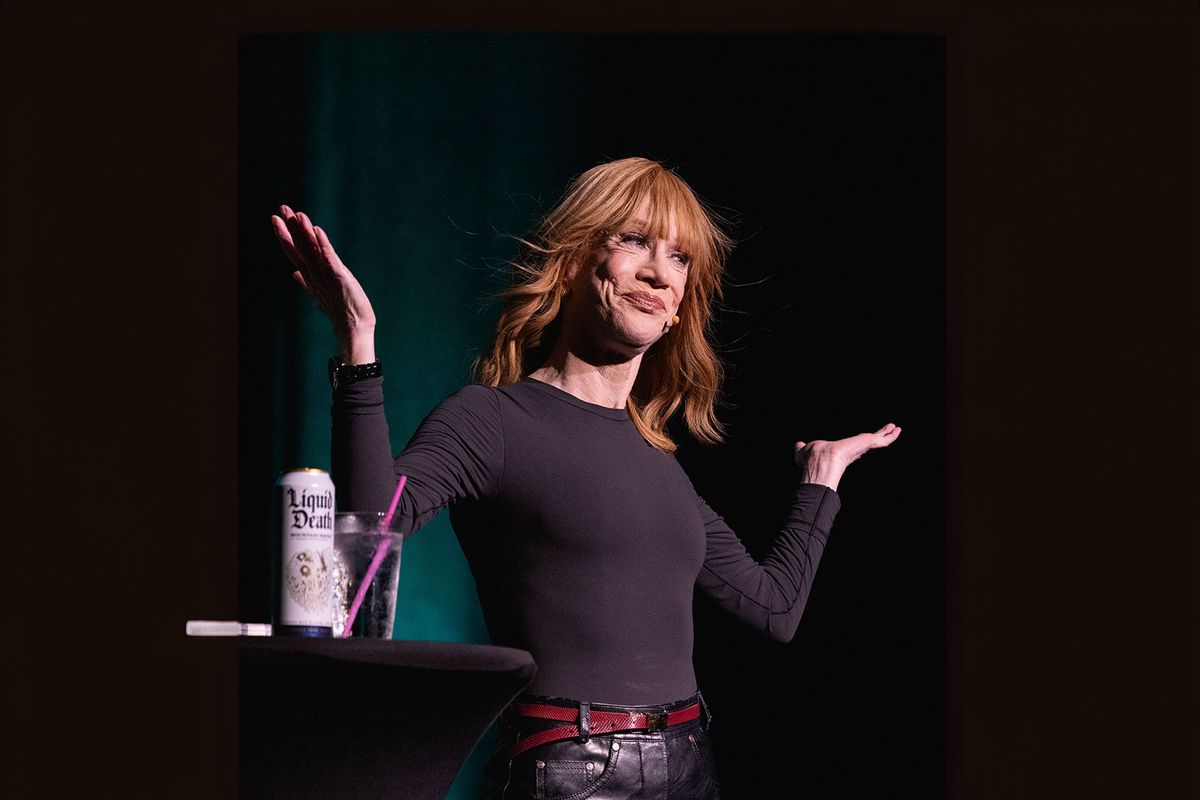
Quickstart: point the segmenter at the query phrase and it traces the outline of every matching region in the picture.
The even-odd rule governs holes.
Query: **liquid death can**
[[[286,636],[331,637],[333,594],[332,585],[335,495],[334,486],[328,473],[321,469],[304,468],[283,472],[274,484],[273,496],[275,525],[273,534],[277,542],[273,573],[273,592],[276,598],[273,633]]]

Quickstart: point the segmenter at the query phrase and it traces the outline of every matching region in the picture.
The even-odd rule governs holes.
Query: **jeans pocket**
[[[611,779],[623,754],[619,744],[613,740],[600,737],[592,737],[586,742],[568,740],[552,743],[535,749],[537,754],[533,762],[535,794],[536,800],[583,800],[598,791]]]

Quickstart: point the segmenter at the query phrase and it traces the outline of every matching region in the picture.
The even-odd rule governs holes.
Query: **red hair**
[[[516,382],[543,364],[557,339],[560,308],[571,266],[585,262],[598,243],[632,221],[639,210],[648,209],[647,234],[653,238],[665,238],[674,219],[680,248],[691,256],[684,294],[677,313],[681,321],[646,351],[627,404],[630,417],[646,440],[666,452],[673,453],[677,446],[664,430],[668,419],[683,404],[686,426],[695,438],[708,443],[721,441],[724,430],[714,414],[724,370],[709,340],[712,333],[711,303],[722,296],[721,280],[733,240],[718,226],[719,219],[678,175],[655,161],[636,157],[603,163],[574,178],[559,204],[542,220],[529,239],[520,239],[524,253],[513,263],[514,283],[500,295],[506,302],[489,352],[475,361],[475,381],[496,387]]]

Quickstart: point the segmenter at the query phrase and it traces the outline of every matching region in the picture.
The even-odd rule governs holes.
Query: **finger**
[[[271,218],[273,228],[276,235],[280,242],[282,248],[289,259],[299,268],[299,255],[294,244],[290,233],[284,220],[273,214]]]
[[[295,216],[299,223],[305,237],[308,242],[315,251],[319,249],[316,235],[313,229],[313,225],[310,219],[302,212],[297,212]]]
[[[293,242],[293,246],[298,246],[299,243],[293,237],[294,232],[293,228],[297,223],[296,214],[288,205],[281,205],[279,215],[283,221],[288,234],[289,240]]]
[[[301,255],[306,259],[316,250],[303,225],[300,215],[292,212],[283,214],[283,219],[293,245]],[[285,205],[280,208],[287,208]]]
[[[284,234],[299,258],[309,262],[313,249],[297,214],[285,205],[280,205],[280,216],[284,224],[282,234]]]
[[[341,262],[327,236],[324,230],[318,226],[314,226],[314,231],[316,235],[319,249],[322,255],[331,266],[335,273],[339,270],[346,269],[345,265]]]
[[[326,292],[340,292],[340,283],[336,276],[340,263],[330,244],[326,249],[322,247],[315,227],[307,215],[299,211],[296,215],[303,229],[312,249],[312,260],[315,271],[314,277]]]
[[[876,442],[872,444],[872,448],[879,448],[886,447],[893,443],[898,437],[901,430],[898,426],[895,426],[887,433],[876,438]]]
[[[287,218],[287,227],[290,232],[301,263],[299,267],[315,297],[319,297],[337,289],[331,284],[335,283],[316,244],[316,239],[311,222],[303,212],[296,212]]]
[[[306,258],[301,249],[297,247],[293,235],[294,231],[290,228],[287,219],[281,219],[273,215],[272,220],[277,237],[280,241],[281,246],[295,269],[301,273],[306,291],[315,298],[318,296],[314,293],[313,269],[310,258]],[[295,215],[290,213],[288,219],[295,220]],[[281,206],[281,210],[286,209],[290,212],[287,206]]]
[[[315,234],[312,229],[312,223],[303,212],[297,212],[288,221],[288,226],[293,236],[294,243],[299,251],[316,266],[316,258],[319,252]]]
[[[308,282],[304,279],[304,275],[310,268],[295,246],[286,225],[283,220],[276,216],[272,215],[272,223],[281,246],[299,277],[301,284],[310,295],[317,299]]]
[[[283,218],[278,215],[272,214],[271,219],[273,229],[282,242],[286,243],[290,247],[294,247],[290,232],[288,231],[286,223]]]
[[[793,457],[794,463],[798,466],[802,466],[808,457],[805,451],[806,442],[800,441],[794,443],[794,450]]]

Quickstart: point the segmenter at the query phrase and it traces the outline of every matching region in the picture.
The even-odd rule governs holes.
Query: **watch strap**
[[[336,356],[330,358],[328,367],[330,384],[335,390],[341,387],[364,379],[382,376],[382,366],[379,360],[365,364],[348,364],[341,362]]]

